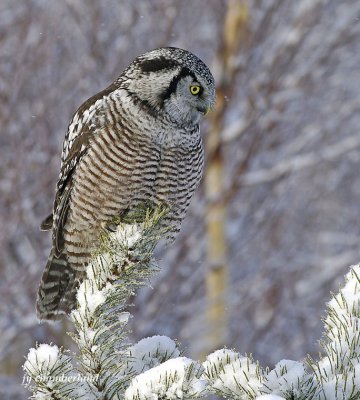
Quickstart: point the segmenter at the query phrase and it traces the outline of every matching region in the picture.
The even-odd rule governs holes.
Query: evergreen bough
[[[183,357],[175,341],[162,335],[146,338],[133,345],[128,344],[126,328],[130,315],[126,310],[128,299],[141,287],[148,284],[150,278],[158,269],[153,257],[153,252],[157,242],[167,234],[161,226],[161,219],[167,210],[145,211],[142,221],[131,224],[116,221],[117,231],[102,234],[99,248],[87,270],[87,277],[80,285],[77,296],[78,306],[69,316],[75,327],[75,333],[71,334],[79,350],[75,356],[53,344],[40,344],[30,350],[23,367],[28,377],[26,386],[31,393],[31,399],[103,399],[147,400],[168,399],[191,399],[202,398],[211,393],[228,399],[249,400],[360,400],[360,265],[353,266],[347,275],[345,284],[329,303],[324,321],[325,331],[321,344],[323,351],[318,360],[308,358],[302,362],[282,360],[271,370],[260,366],[253,358],[225,348],[214,352],[202,363]]]

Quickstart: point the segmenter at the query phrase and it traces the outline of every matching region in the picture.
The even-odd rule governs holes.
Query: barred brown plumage
[[[87,264],[98,243],[101,231],[112,223],[115,217],[127,221],[126,216],[145,205],[166,206],[169,210],[161,223],[168,228],[170,238],[174,238],[186,213],[193,193],[199,183],[202,174],[204,155],[199,129],[200,119],[215,102],[215,87],[213,78],[207,66],[193,54],[181,49],[168,47],[154,50],[137,57],[113,84],[86,101],[77,111],[71,121],[64,141],[61,159],[61,167],[54,204],[53,212],[41,225],[43,230],[52,229],[53,246],[40,284],[37,301],[37,312],[40,319],[57,319],[63,314],[69,313],[75,306],[77,288],[85,273]],[[198,85],[202,90],[195,91],[196,95],[189,89]]]

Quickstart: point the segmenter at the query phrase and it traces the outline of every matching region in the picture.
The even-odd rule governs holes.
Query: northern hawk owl
[[[41,226],[43,230],[52,230],[52,248],[40,284],[37,301],[37,311],[39,319],[57,319],[63,314],[70,313],[76,303],[76,293],[79,283],[83,279],[87,264],[98,243],[101,232],[117,217],[126,219],[127,214],[147,204],[158,206],[166,205],[168,210],[163,222],[173,238],[178,231],[194,192],[202,176],[204,154],[199,129],[200,118],[215,104],[215,86],[213,77],[207,66],[192,53],[178,48],[167,47],[154,50],[138,56],[109,87],[84,102],[73,116],[64,140],[61,159],[61,167],[52,214],[45,219]]]

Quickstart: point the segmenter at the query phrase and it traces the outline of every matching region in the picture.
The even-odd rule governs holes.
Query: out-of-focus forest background
[[[207,150],[205,176],[175,244],[167,248],[160,247],[157,255],[162,269],[151,289],[143,290],[133,301],[132,340],[155,334],[164,334],[181,341],[186,356],[196,358],[226,345],[242,353],[251,353],[265,365],[272,365],[283,358],[300,359],[308,354],[317,355],[322,329],[321,319],[330,290],[336,290],[348,266],[359,261],[360,214],[360,3],[356,0],[228,0],[101,0],[26,1],[1,0],[0,5],[0,331],[0,398],[21,383],[23,357],[36,341],[68,346],[70,341],[65,332],[71,328],[67,323],[39,325],[35,317],[34,304],[38,283],[50,248],[50,236],[39,231],[39,223],[51,210],[60,159],[61,144],[71,116],[82,102],[108,85],[138,54],[160,46],[178,46],[192,51],[205,61],[213,71],[218,87],[218,105],[201,126]],[[11,398],[25,399],[25,393],[14,390]]]

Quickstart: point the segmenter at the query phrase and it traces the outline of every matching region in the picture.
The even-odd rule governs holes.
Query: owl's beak
[[[201,112],[204,116],[208,114],[208,113],[211,109],[211,107],[209,106],[204,107],[198,108],[198,111]]]

